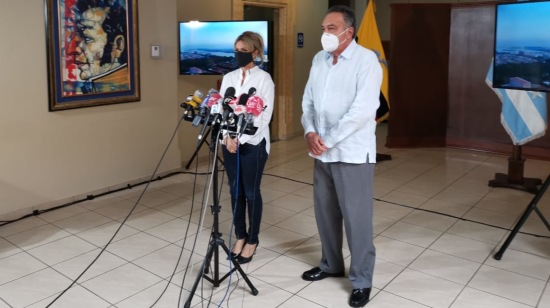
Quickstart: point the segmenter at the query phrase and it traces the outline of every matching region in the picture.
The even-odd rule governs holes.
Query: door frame
[[[294,53],[293,45],[294,41],[295,15],[295,0],[233,0],[233,5],[232,16],[233,20],[244,20],[244,6],[255,6],[271,8],[275,9],[274,37],[277,42],[273,57],[275,62],[273,66],[274,70],[274,78],[277,106],[274,106],[272,128],[274,132],[273,136],[278,140],[285,140],[294,137],[293,118],[293,83],[294,67],[293,63]]]

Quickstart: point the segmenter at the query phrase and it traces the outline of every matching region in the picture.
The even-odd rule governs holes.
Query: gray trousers
[[[375,165],[371,164],[324,163],[315,159],[314,178],[314,206],[317,224],[322,244],[322,257],[319,267],[325,272],[334,274],[345,272],[344,260],[342,252],[343,234],[343,222],[346,229],[346,234],[351,254],[351,264],[349,274],[349,278],[354,289],[372,287],[373,274],[375,263],[376,253],[373,241],[373,180]]]

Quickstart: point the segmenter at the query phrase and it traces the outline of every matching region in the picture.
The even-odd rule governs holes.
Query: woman
[[[237,241],[232,250],[232,255],[241,265],[250,262],[259,243],[259,233],[262,215],[263,204],[260,189],[261,179],[270,149],[270,139],[269,124],[273,113],[274,95],[274,84],[270,75],[255,65],[254,59],[260,59],[260,67],[263,63],[264,53],[264,43],[262,38],[259,34],[252,32],[244,32],[235,41],[235,56],[239,69],[231,72],[224,76],[221,87],[220,93],[225,93],[227,88],[232,87],[236,89],[236,96],[249,92],[250,88],[254,87],[257,95],[263,98],[266,107],[259,117],[254,120],[253,126],[259,127],[254,136],[242,134],[239,140],[230,134],[224,133],[222,150],[223,152],[225,169],[228,175],[233,212],[235,213],[234,226]],[[239,153],[239,178],[237,182],[237,146]],[[249,226],[247,231],[246,216],[246,208],[248,206]]]

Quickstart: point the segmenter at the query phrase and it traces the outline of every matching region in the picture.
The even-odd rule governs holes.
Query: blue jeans
[[[247,239],[247,243],[253,245],[258,243],[258,237],[262,216],[263,204],[260,189],[261,181],[264,169],[268,156],[266,149],[266,139],[257,145],[244,144],[239,147],[240,165],[239,175],[238,200],[235,199],[237,190],[236,184],[237,168],[237,154],[233,154],[228,151],[225,146],[221,146],[224,158],[224,163],[230,186],[230,190],[233,212],[235,213],[234,224],[235,232],[237,239]],[[247,232],[246,219],[246,207],[248,204],[249,228]]]

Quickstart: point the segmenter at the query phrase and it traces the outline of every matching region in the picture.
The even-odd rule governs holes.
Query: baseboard
[[[448,147],[456,148],[460,149],[484,152],[489,153],[505,155],[511,155],[512,153],[513,145],[479,141],[448,137],[446,142]],[[541,160],[550,161],[550,150],[542,148],[531,147],[527,145],[522,147],[522,155],[524,158],[537,159]]]
[[[0,214],[0,221],[10,221],[32,213],[36,210],[44,210],[80,200],[86,199],[88,195],[95,195],[117,190],[128,186],[129,185],[135,185],[142,182],[147,181],[151,178],[151,174],[147,176],[142,177],[121,183],[100,189],[78,194],[73,196],[54,201],[50,201],[26,207],[6,213]],[[164,176],[174,172],[181,172],[185,168],[180,167],[158,172],[155,176],[155,178],[159,176]]]

